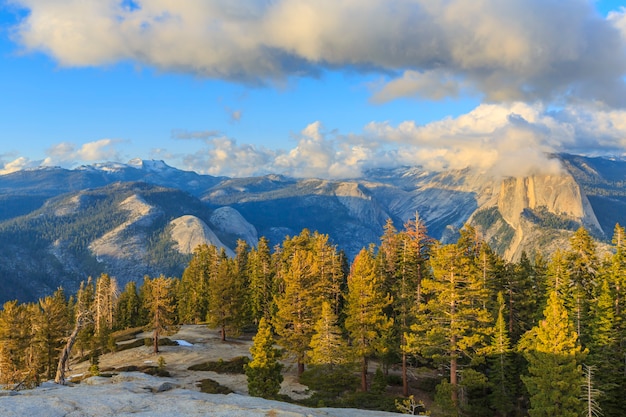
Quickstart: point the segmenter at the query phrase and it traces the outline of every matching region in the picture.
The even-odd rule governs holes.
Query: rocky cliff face
[[[550,253],[559,246],[565,247],[570,234],[566,232],[582,226],[602,237],[603,232],[586,195],[571,174],[564,172],[559,175],[539,175],[517,178],[508,178],[501,181],[498,194],[495,199],[478,208],[477,212],[495,207],[504,222],[514,233],[508,244],[503,247],[503,255],[508,259],[518,259],[523,251],[531,252],[537,250]],[[499,223],[482,228],[489,238],[494,239],[503,225]]]
[[[234,252],[220,241],[220,240],[204,221],[193,215],[186,215],[175,219],[170,222],[171,229],[170,232],[171,238],[175,243],[175,247],[180,253],[187,254],[192,254],[197,247],[204,244],[212,245],[225,250],[228,256],[234,256]]]

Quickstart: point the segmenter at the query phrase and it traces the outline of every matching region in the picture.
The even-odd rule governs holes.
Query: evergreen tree
[[[423,289],[426,302],[418,306],[416,323],[407,337],[409,351],[425,356],[440,364],[448,363],[450,375],[449,379],[451,400],[454,408],[458,410],[458,380],[459,360],[466,359],[476,362],[482,358],[483,352],[488,343],[488,338],[493,330],[493,322],[490,314],[486,307],[488,294],[476,262],[480,253],[481,242],[477,240],[473,229],[463,230],[461,238],[457,244],[436,246],[432,252],[430,262],[434,276],[423,281]]]
[[[226,341],[226,332],[227,330],[235,335],[239,334],[244,323],[245,313],[245,291],[244,287],[243,276],[237,273],[235,260],[229,259],[223,249],[217,267],[217,274],[210,280],[209,299],[207,317],[207,322],[210,327],[219,327],[222,341]]]
[[[296,249],[289,264],[283,264],[282,280],[284,285],[284,292],[277,295],[276,303],[277,309],[274,319],[276,331],[279,336],[278,343],[295,356],[298,368],[299,377],[304,371],[306,355],[313,333],[313,328],[316,320],[313,302],[318,299],[313,292],[314,282],[314,277],[312,273],[313,256],[310,251]]]
[[[529,413],[531,417],[578,417],[583,407],[579,398],[580,388],[583,382],[581,364],[587,353],[582,351],[578,337],[570,321],[566,310],[557,293],[552,291],[549,298],[547,306],[544,312],[544,319],[524,335],[519,346],[528,362],[528,376],[523,376],[522,379],[530,395],[530,408]]]
[[[161,276],[153,279],[146,277],[144,281],[144,285],[147,291],[145,303],[150,315],[149,327],[153,330],[153,351],[155,354],[159,353],[158,343],[161,335],[171,327],[175,321],[175,300],[174,296],[175,284],[173,278],[167,278]]]
[[[570,312],[570,316],[575,324],[575,329],[580,339],[583,346],[586,346],[589,340],[590,333],[589,324],[589,315],[590,301],[593,297],[595,288],[597,285],[597,276],[600,265],[596,253],[596,244],[585,228],[580,227],[574,234],[570,240],[570,250],[565,254],[568,261],[568,271],[570,279],[565,300],[566,306]]]
[[[251,396],[267,398],[276,398],[280,389],[280,385],[283,380],[281,372],[283,366],[278,361],[280,354],[278,350],[274,348],[274,341],[271,327],[263,316],[260,320],[257,334],[253,339],[253,345],[250,350],[252,357],[252,361],[245,365],[245,371],[248,383],[248,391]]]
[[[0,316],[0,384],[17,384],[23,381],[34,380],[36,375],[30,375],[26,354],[30,341],[30,322],[25,306],[20,304],[16,301],[8,301],[3,306]]]
[[[381,335],[393,325],[393,320],[384,315],[384,309],[391,304],[392,300],[389,294],[383,292],[381,280],[377,271],[375,261],[369,251],[362,249],[354,260],[348,279],[348,291],[346,305],[346,316],[345,327],[350,335],[352,348],[356,357],[361,359],[361,391],[367,391],[367,383],[368,361],[373,354],[382,352],[383,348]]]
[[[269,246],[269,242],[265,237],[261,237],[258,242],[257,247],[250,252],[248,259],[248,275],[249,279],[248,302],[252,317],[253,323],[258,323],[263,316],[269,321],[273,313],[273,297],[275,270],[273,263]]]
[[[308,353],[308,362],[312,365],[330,365],[331,368],[336,365],[346,364],[347,358],[347,347],[341,333],[341,329],[337,325],[337,317],[328,301],[324,301],[322,305],[322,311],[320,319],[316,322],[310,344],[310,350]]]
[[[103,331],[112,329],[114,321],[114,315],[117,304],[117,300],[119,295],[117,282],[115,278],[111,278],[108,274],[102,274],[96,281],[94,300],[94,318],[95,332],[98,336]]]
[[[137,292],[137,287],[135,281],[129,281],[126,285],[123,292],[119,296],[115,318],[115,329],[119,330],[141,326],[148,323],[141,323],[140,310],[141,302]]]
[[[101,349],[109,346],[112,339],[110,339],[114,323],[114,317],[117,306],[118,297],[119,295],[117,281],[106,274],[102,274],[96,281],[94,299],[94,304],[93,308],[94,314],[94,334]]]
[[[392,350],[400,352],[402,366],[403,396],[408,397],[409,393],[407,357],[408,352],[406,335],[415,321],[414,311],[422,301],[422,280],[429,275],[428,262],[433,241],[428,235],[425,225],[416,212],[414,219],[406,222],[403,231],[398,234],[397,257],[397,267],[393,268],[396,272],[396,276],[390,288],[393,301],[391,305],[392,309],[391,316],[394,320],[394,334],[397,338]]]
[[[81,281],[80,287],[77,293],[77,302],[73,312],[75,328],[79,324],[78,328],[78,333],[72,344],[75,342],[78,349],[80,349],[80,356],[84,356],[85,351],[93,349],[95,329],[94,319],[93,315],[94,305],[95,287],[91,277],[89,277],[86,283]],[[80,323],[77,322],[77,318],[81,318]]]
[[[490,404],[492,409],[500,416],[507,416],[514,409],[515,393],[515,374],[511,354],[511,343],[508,335],[507,324],[504,317],[505,307],[505,302],[502,293],[498,293],[498,302],[499,305],[497,318],[490,348],[488,361],[489,369],[489,381],[491,385]]]
[[[518,262],[509,266],[507,275],[509,280],[506,290],[508,298],[508,332],[514,345],[520,337],[534,326],[540,318],[537,312],[544,303],[543,296],[545,290],[541,277],[539,277],[525,252],[523,252]]]
[[[622,367],[615,364],[617,358],[622,358],[622,350],[619,342],[620,338],[616,326],[613,294],[609,285],[608,277],[605,277],[598,289],[590,310],[590,330],[588,363],[597,371],[594,384],[603,394],[598,401],[606,417],[622,415],[625,403],[623,391],[626,381]]]
[[[216,276],[219,256],[217,248],[213,245],[201,244],[194,250],[194,254],[188,265],[185,269],[182,276],[179,287],[177,311],[180,323],[199,323],[206,319],[209,307],[209,290],[211,278]]]
[[[38,303],[33,305],[30,313],[33,332],[32,335],[31,345],[35,348],[31,350],[34,359],[38,361],[40,367],[39,372],[41,372],[44,378],[49,379],[54,378],[59,354],[63,345],[63,341],[69,330],[69,313],[66,302],[64,293],[62,289],[58,289],[53,295],[40,299]]]
[[[338,315],[342,306],[343,301],[342,296],[342,291],[345,281],[345,277],[343,273],[340,257],[335,246],[329,244],[329,236],[315,232],[312,237],[311,246],[311,250],[313,254],[312,274],[315,278],[313,292],[318,299],[314,302],[316,310],[315,314],[318,318],[321,314],[321,307],[324,302],[329,302],[335,314]]]

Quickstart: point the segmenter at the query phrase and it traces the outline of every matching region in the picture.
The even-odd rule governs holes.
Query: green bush
[[[231,389],[220,384],[216,381],[211,379],[204,379],[195,384],[200,387],[200,391],[204,393],[215,394],[229,394],[234,392]]]
[[[359,379],[355,374],[352,366],[344,365],[337,365],[333,366],[327,365],[313,365],[300,376],[300,383],[304,384],[311,390],[315,391],[315,395],[316,399],[333,399],[348,391],[353,391],[359,386]]]
[[[193,365],[187,368],[188,370],[197,371],[210,371],[218,373],[231,374],[245,374],[244,366],[249,362],[249,358],[244,356],[239,356],[241,357],[236,357],[228,361],[224,361],[222,358],[217,361],[211,361]]]

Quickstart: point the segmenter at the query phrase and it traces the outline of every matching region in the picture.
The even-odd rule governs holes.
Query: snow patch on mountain
[[[153,172],[162,172],[171,169],[173,169],[162,160],[143,160],[139,158],[135,158],[130,160],[127,165],[134,168],[148,171]]]
[[[186,215],[175,219],[170,222],[171,228],[171,238],[176,243],[176,247],[179,252],[186,254],[192,254],[198,245],[207,244],[213,245],[219,248],[224,248],[228,256],[234,256],[234,252],[229,248],[225,246],[205,222],[196,216],[190,215]]]

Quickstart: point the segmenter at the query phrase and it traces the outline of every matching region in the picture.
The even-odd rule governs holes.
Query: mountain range
[[[304,228],[328,234],[334,243],[351,258],[363,247],[378,242],[389,217],[398,229],[417,214],[425,223],[431,236],[444,242],[454,241],[460,228],[467,223],[472,224],[498,253],[510,260],[518,259],[523,251],[548,254],[565,245],[573,232],[583,225],[601,243],[609,243],[615,223],[626,224],[626,160],[553,154],[563,167],[560,173],[501,178],[471,169],[431,172],[418,167],[382,168],[366,171],[361,178],[344,180],[300,179],[271,175],[247,178],[214,177],[176,169],[160,161],[131,160],[128,164],[104,163],[69,169],[50,167],[19,171],[0,176],[0,301],[15,299],[29,301],[50,293],[59,286],[73,292],[81,280],[104,273],[114,276],[121,285],[131,280],[139,281],[146,275],[180,276],[196,245],[206,242],[222,247],[231,256],[240,238],[253,247],[262,235],[273,245],[281,243],[285,236],[298,234]]]

